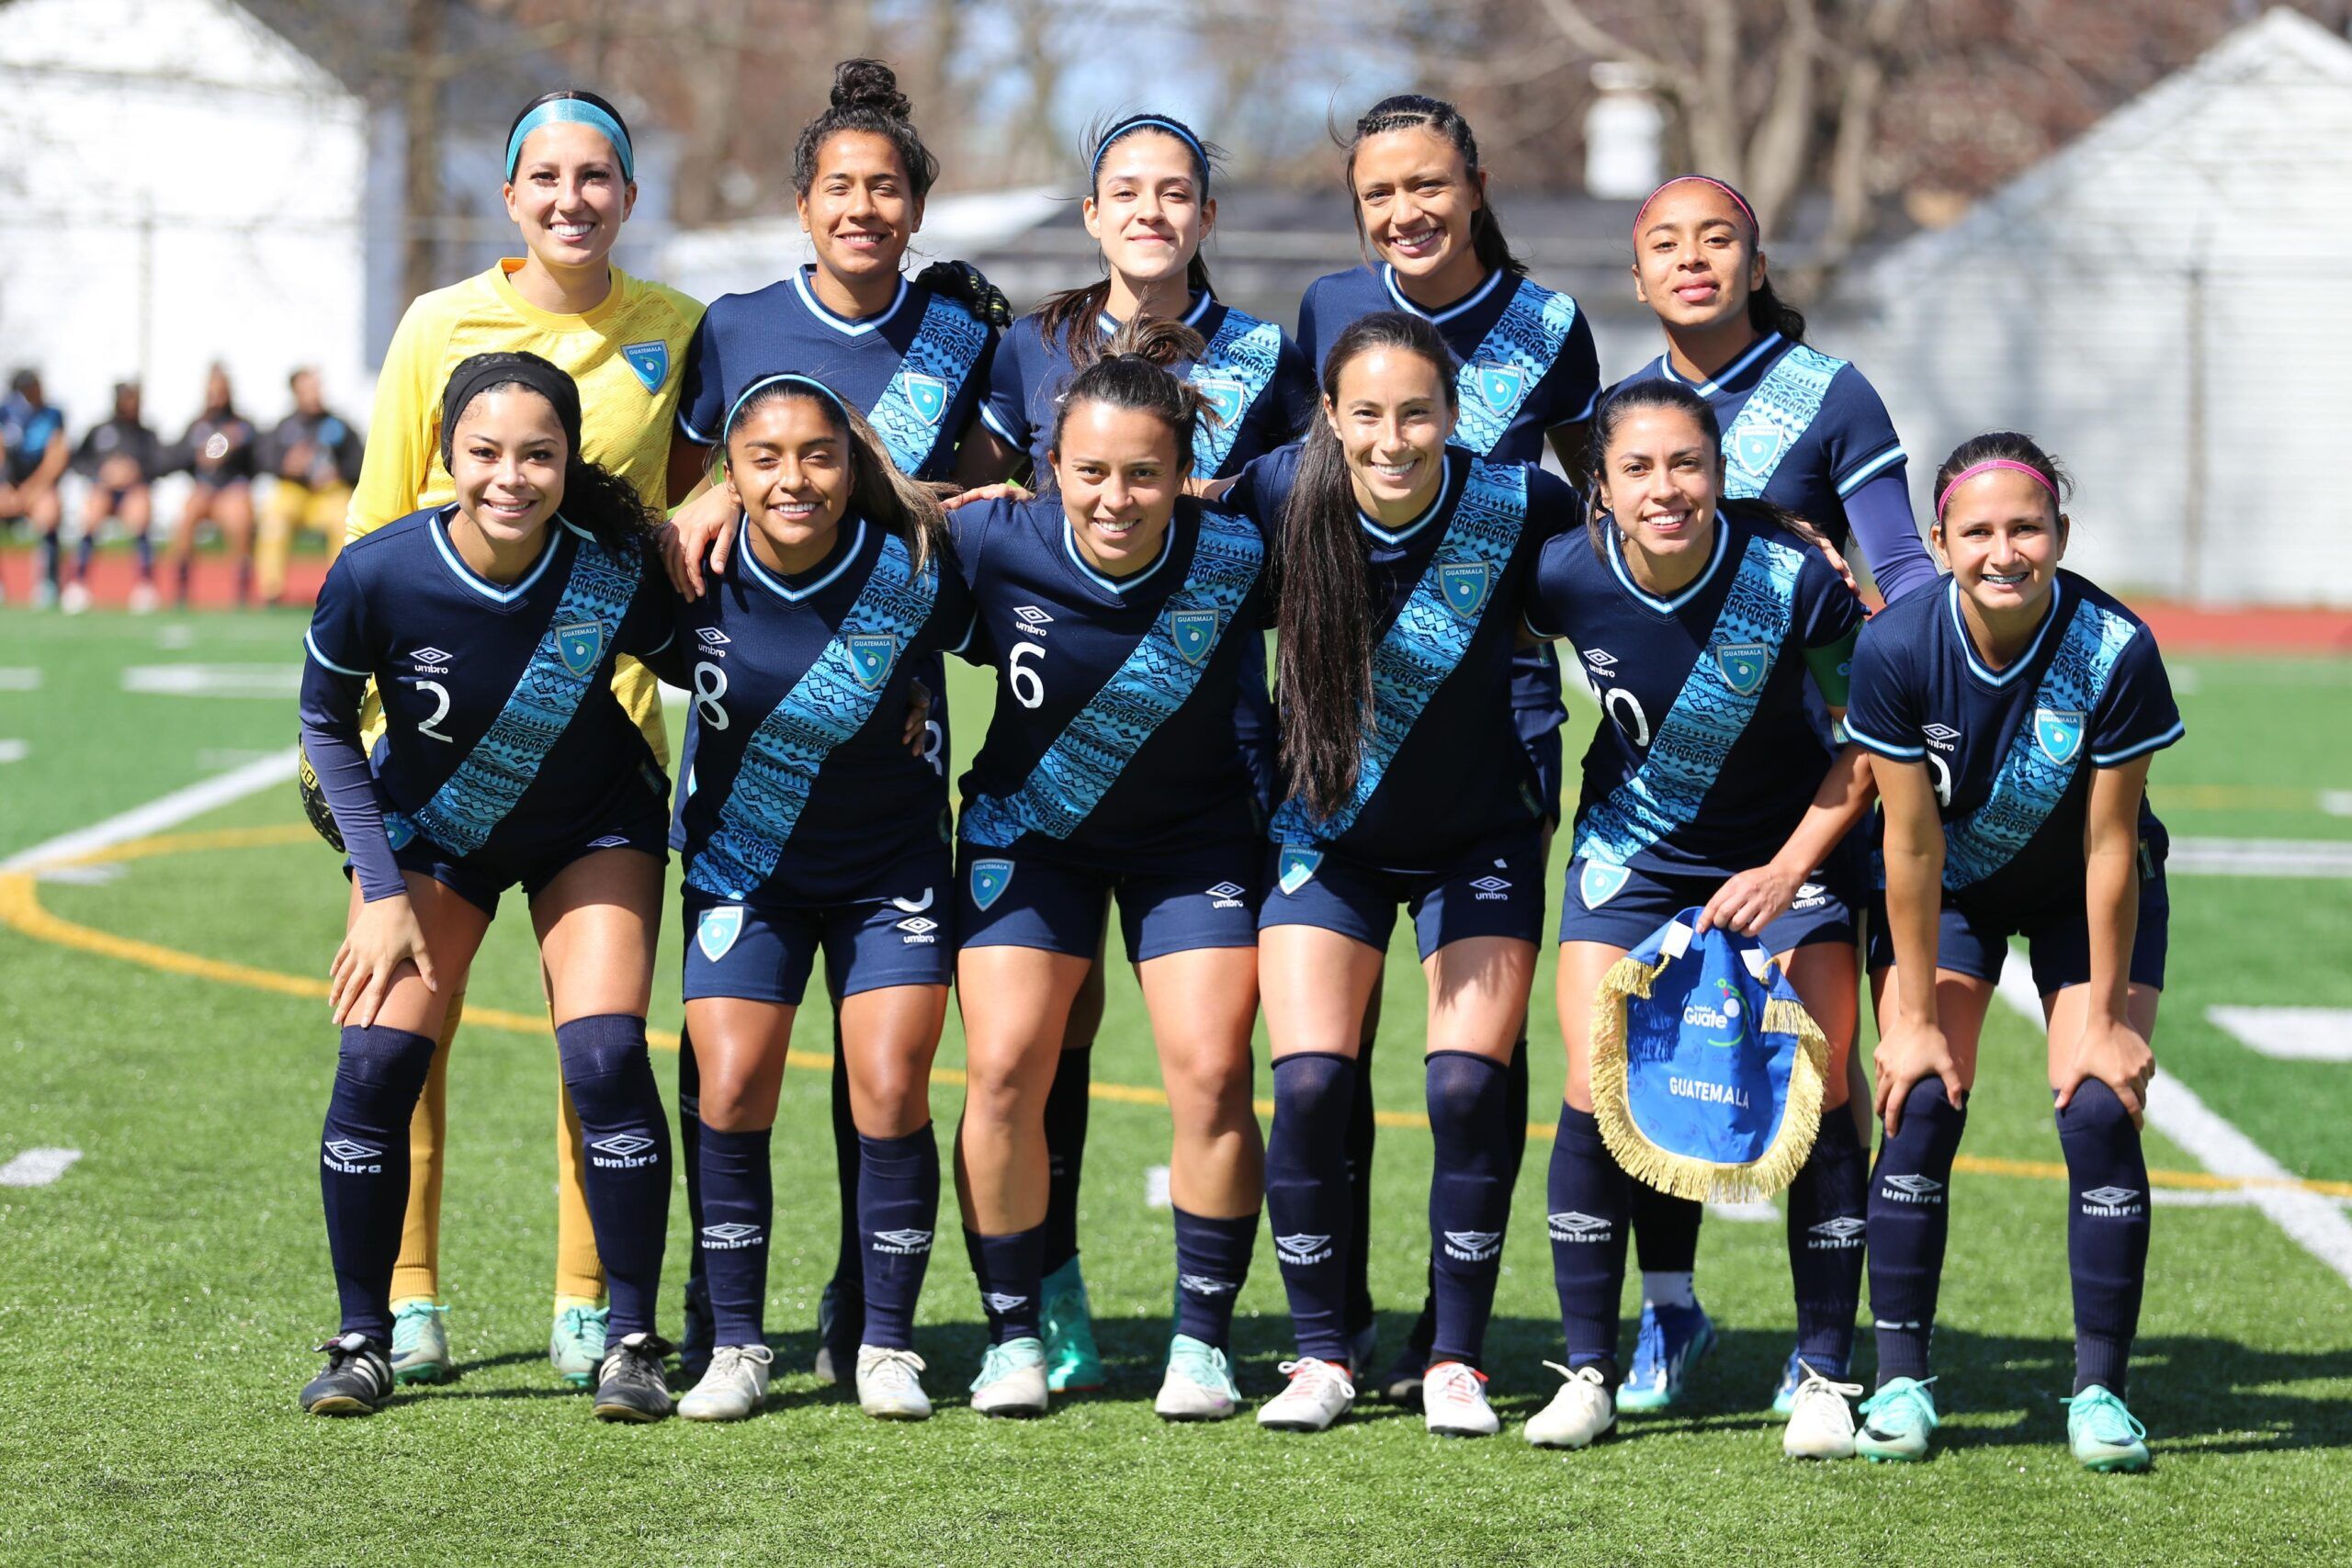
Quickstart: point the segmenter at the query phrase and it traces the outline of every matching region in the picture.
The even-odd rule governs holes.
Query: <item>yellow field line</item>
[[[33,939],[163,972],[322,1001],[330,995],[327,982],[190,953],[71,922],[44,909],[38,897],[37,872],[0,873],[0,923]],[[298,825],[151,836],[56,863],[57,866],[115,863],[171,853],[303,842],[311,829]],[[2332,1197],[2352,1198],[2352,1181],[2225,1177],[2199,1171],[2151,1170],[2148,1176],[2155,1187],[2203,1190],[2242,1190],[2268,1188],[2297,1189]],[[1953,1168],[1965,1173],[2064,1181],[2067,1168],[2061,1163],[2004,1159],[1961,1154]],[[550,1037],[552,1029],[543,1015],[468,1005],[465,1022],[513,1032]],[[1090,1087],[1091,1099],[1144,1106],[1166,1106],[1166,1093],[1151,1087],[1095,1083]],[[831,1053],[794,1050],[787,1053],[787,1066],[831,1072]],[[1376,1124],[1397,1129],[1427,1129],[1426,1117],[1407,1111],[1375,1112]],[[680,1040],[673,1032],[648,1029],[649,1043],[661,1049],[676,1051]],[[961,1071],[939,1066],[932,1076],[939,1082],[959,1086],[967,1080]],[[1541,1122],[1529,1126],[1531,1138],[1550,1139],[1555,1128]],[[1258,1113],[1272,1116],[1272,1101],[1256,1101]]]

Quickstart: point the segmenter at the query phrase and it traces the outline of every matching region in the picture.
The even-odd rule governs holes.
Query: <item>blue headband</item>
[[[740,414],[752,397],[764,389],[782,384],[792,384],[808,389],[832,405],[841,415],[843,427],[850,427],[847,407],[837,393],[824,383],[812,378],[796,373],[782,373],[766,376],[753,381],[738,396],[724,420],[719,435],[719,444],[723,448]]]
[[[1090,172],[1090,188],[1098,182],[1102,164],[1112,147],[1133,131],[1145,129],[1158,130],[1176,138],[1191,150],[1202,172],[1203,197],[1206,195],[1209,159],[1204,145],[1191,130],[1180,123],[1165,118],[1147,115],[1134,118],[1113,127],[1097,148]]]
[[[505,160],[505,179],[513,181],[524,141],[531,132],[551,123],[572,123],[585,125],[604,135],[613,149],[626,181],[634,182],[633,151],[628,136],[616,117],[590,101],[575,98],[558,98],[542,103],[525,113],[510,136]]]

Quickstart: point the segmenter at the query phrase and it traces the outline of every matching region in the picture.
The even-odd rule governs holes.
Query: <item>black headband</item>
[[[539,394],[553,406],[569,444],[571,457],[579,457],[582,438],[582,411],[577,387],[571,376],[544,358],[526,352],[497,352],[473,355],[457,366],[447,383],[442,401],[440,448],[445,468],[451,463],[455,429],[467,406],[485,390],[503,385],[518,385]]]

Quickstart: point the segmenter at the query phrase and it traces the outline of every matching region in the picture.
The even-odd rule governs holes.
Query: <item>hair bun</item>
[[[1122,324],[1102,346],[1103,357],[1138,360],[1166,370],[1183,360],[1199,360],[1205,353],[1205,342],[1199,333],[1177,320],[1137,316]]]
[[[899,90],[895,71],[884,62],[869,58],[856,58],[837,62],[830,104],[835,108],[867,107],[895,118],[909,118],[912,107],[910,100]]]

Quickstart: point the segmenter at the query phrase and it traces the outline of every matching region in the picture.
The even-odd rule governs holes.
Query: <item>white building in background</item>
[[[1853,357],[1884,396],[1912,457],[1915,496],[1925,521],[1934,466],[1962,437],[1989,428],[2021,428],[2061,456],[2080,483],[2069,562],[2105,584],[2208,602],[2352,604],[2352,490],[2339,473],[2352,438],[2341,381],[2352,355],[2352,298],[2341,282],[2352,239],[2352,44],[2295,12],[2271,10],[1982,202],[1952,227],[1901,242],[1848,276],[1826,317],[1841,321],[1832,350]]]

